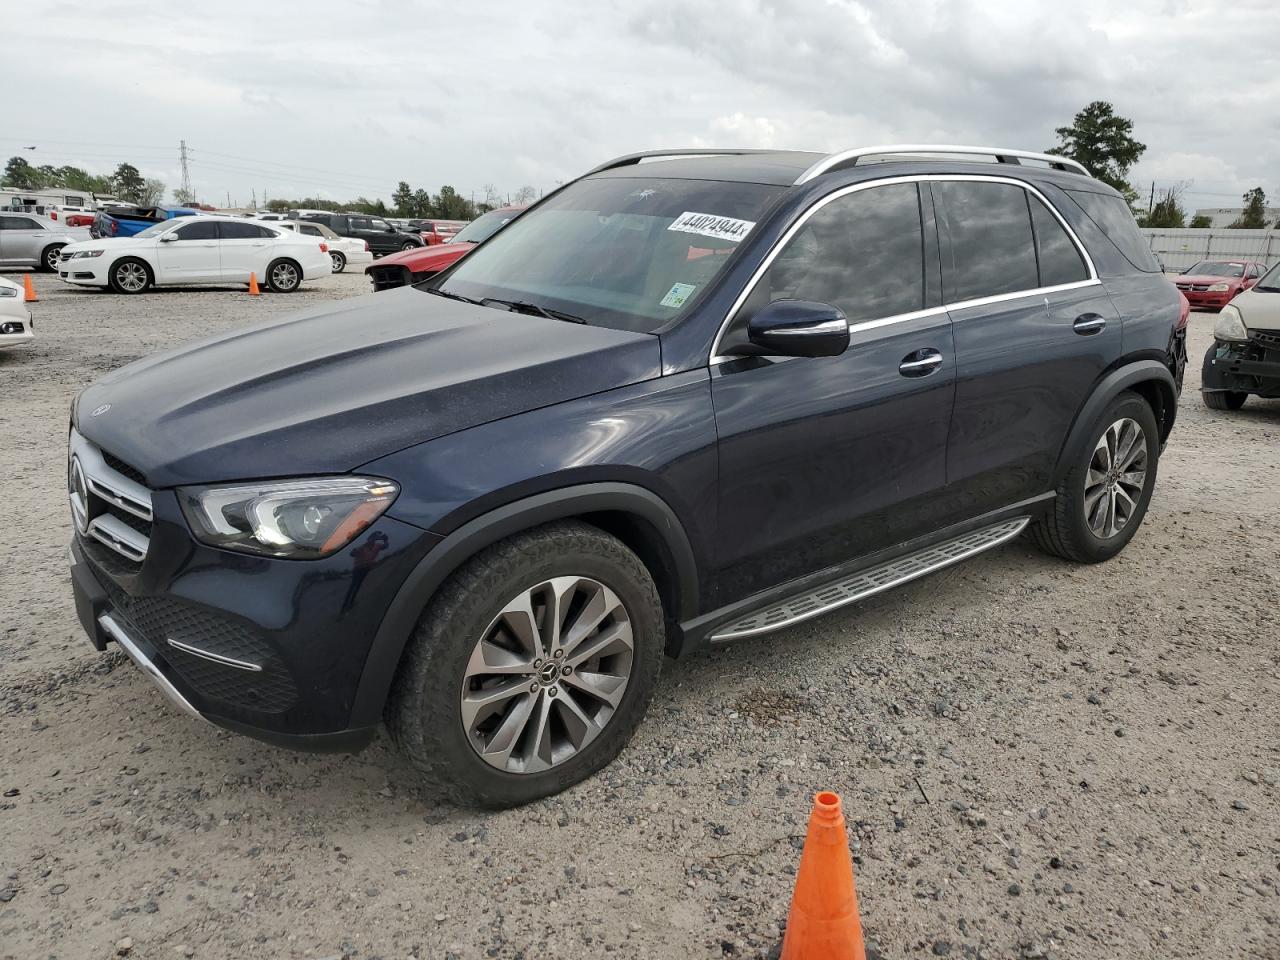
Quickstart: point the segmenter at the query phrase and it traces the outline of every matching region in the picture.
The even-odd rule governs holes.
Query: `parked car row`
[[[374,260],[367,240],[341,236],[323,223],[308,221],[278,220],[271,222],[272,226],[294,231],[302,235],[322,238],[327,245],[334,273],[342,273],[348,265],[360,265]]]
[[[492,210],[470,222],[446,243],[422,249],[411,249],[379,259],[365,270],[370,278],[375,292],[422,281],[431,278],[463,257],[476,245],[490,237],[525,208],[521,205]]]

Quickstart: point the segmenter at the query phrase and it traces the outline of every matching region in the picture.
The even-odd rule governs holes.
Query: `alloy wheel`
[[[128,262],[118,267],[116,271],[116,278],[120,287],[129,292],[137,292],[143,290],[147,283],[147,272],[141,264],[134,262]]]
[[[1103,433],[1094,449],[1085,477],[1084,504],[1086,522],[1093,534],[1103,540],[1114,537],[1124,529],[1137,511],[1146,481],[1147,465],[1147,446],[1145,434],[1141,426],[1132,418],[1124,418],[1115,422]]]
[[[332,268],[332,272],[340,272],[343,268],[345,261],[341,255],[335,252],[330,252]]]
[[[279,263],[272,269],[271,274],[272,285],[279,290],[292,290],[299,281],[297,269],[290,263]]]
[[[632,622],[623,602],[607,585],[586,577],[562,576],[536,584],[509,601],[488,626],[472,650],[465,669],[460,700],[461,721],[470,745],[486,763],[508,773],[531,774],[549,769],[575,757],[598,737],[616,713],[630,679],[634,654]]]

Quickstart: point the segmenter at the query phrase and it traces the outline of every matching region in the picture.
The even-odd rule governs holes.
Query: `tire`
[[[280,258],[268,264],[265,277],[267,289],[277,293],[291,293],[296,291],[302,282],[303,274],[302,269],[297,262],[286,258]]]
[[[615,758],[631,737],[649,705],[661,667],[664,645],[664,614],[654,582],[640,559],[617,539],[585,523],[570,520],[520,533],[486,548],[459,568],[428,603],[407,645],[384,712],[392,739],[429,783],[429,788],[461,805],[505,809],[561,791],[597,772]],[[525,609],[547,611],[537,599],[559,595],[566,636],[565,654],[549,656],[532,631],[523,646],[504,612],[520,601],[534,600]],[[579,613],[609,609],[598,632],[571,642]],[[508,684],[513,691],[489,709],[467,708],[463,700]],[[521,730],[506,751],[480,753],[500,742],[504,730]],[[607,680],[616,704],[585,694],[587,688],[604,689]],[[599,641],[610,654],[574,662]],[[484,665],[504,661],[503,675],[488,674]],[[539,739],[537,721],[545,716],[547,737]],[[609,636],[624,637],[629,625],[631,648]],[[594,727],[578,721],[586,715],[597,723]],[[591,674],[591,684],[576,679]]]
[[[44,249],[41,254],[40,263],[40,269],[46,272],[57,272],[60,257],[60,251],[64,245],[60,244],[52,244]]]
[[[340,252],[331,250],[329,251],[332,264],[332,272],[336,274],[344,271],[347,262],[345,255]]]
[[[406,242],[400,246],[400,251],[406,251],[416,249],[421,245],[410,242]]]
[[[1203,402],[1207,408],[1215,410],[1226,410],[1235,411],[1241,409],[1248,397],[1247,393],[1232,391],[1207,391],[1202,393]]]
[[[109,287],[118,294],[140,294],[149,289],[154,282],[154,278],[150,268],[144,261],[133,257],[124,257],[112,264],[109,276]]]
[[[1091,442],[1066,474],[1048,511],[1030,526],[1030,535],[1041,550],[1082,564],[1103,562],[1117,555],[1135,535],[1149,506],[1156,479],[1160,446],[1158,425],[1150,405],[1139,395],[1126,391],[1113,400],[1096,420],[1089,434]],[[1142,431],[1140,454],[1137,442],[1128,448],[1124,444],[1128,424]],[[1113,461],[1111,452],[1120,449],[1119,465],[1104,472],[1100,467]],[[1124,467],[1130,449],[1133,459]],[[1109,439],[1119,437],[1119,443],[1113,444]],[[1116,505],[1108,512],[1108,503]]]

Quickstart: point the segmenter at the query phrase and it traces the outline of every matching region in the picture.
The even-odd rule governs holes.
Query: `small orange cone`
[[[249,283],[249,296],[259,296],[260,292],[256,278],[256,273],[251,271]]]
[[[865,960],[865,952],[846,830],[839,797],[835,792],[825,791],[816,794],[798,872],[780,960]]]
[[[24,274],[24,302],[37,302],[38,298],[35,291],[32,279],[30,274]]]

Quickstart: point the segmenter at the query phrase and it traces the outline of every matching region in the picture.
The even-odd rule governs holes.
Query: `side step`
[[[1009,541],[1023,530],[1031,520],[1027,516],[990,525],[897,559],[878,565],[759,610],[720,628],[709,637],[713,644],[763,634],[804,621],[926,575]]]

